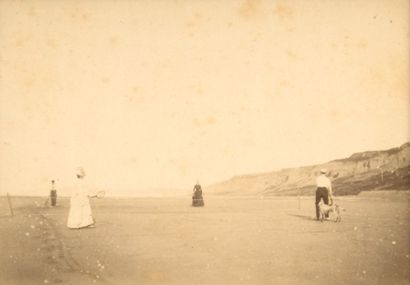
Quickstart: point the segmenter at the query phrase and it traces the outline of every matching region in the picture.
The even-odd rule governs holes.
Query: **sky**
[[[178,189],[190,191],[197,180],[205,186],[237,175],[271,171],[283,168],[315,164],[349,156],[355,152],[396,147],[410,140],[409,129],[410,115],[409,1],[348,0],[196,1],[147,1],[89,1],[12,1],[0,0],[0,193],[46,195],[50,188],[50,180],[55,179],[57,188],[68,190],[74,184],[76,167],[82,166],[87,174],[88,184],[94,189],[106,189],[110,195],[149,195],[161,188],[172,194]]]

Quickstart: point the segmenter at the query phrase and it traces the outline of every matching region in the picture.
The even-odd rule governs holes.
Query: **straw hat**
[[[76,171],[76,175],[82,177],[84,177],[86,175],[84,169],[82,167],[78,167]]]

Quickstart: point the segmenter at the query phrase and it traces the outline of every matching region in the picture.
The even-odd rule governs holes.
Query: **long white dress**
[[[70,206],[68,218],[67,223],[68,228],[76,229],[86,227],[91,225],[94,223],[92,215],[91,207],[90,205],[88,192],[84,184],[84,179],[77,179],[78,183],[77,187],[73,189],[70,201]]]

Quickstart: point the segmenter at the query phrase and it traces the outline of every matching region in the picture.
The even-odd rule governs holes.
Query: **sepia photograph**
[[[239,285],[346,285],[410,285],[410,0],[15,0],[0,0],[0,285],[34,285],[51,284],[74,285]]]

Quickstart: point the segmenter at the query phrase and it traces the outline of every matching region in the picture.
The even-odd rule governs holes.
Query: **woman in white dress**
[[[84,184],[85,171],[80,167],[77,172],[77,186],[73,189],[70,201],[70,206],[67,224],[67,227],[71,229],[77,229],[89,227],[94,227],[94,222],[93,218],[90,204],[89,199],[90,196]]]

